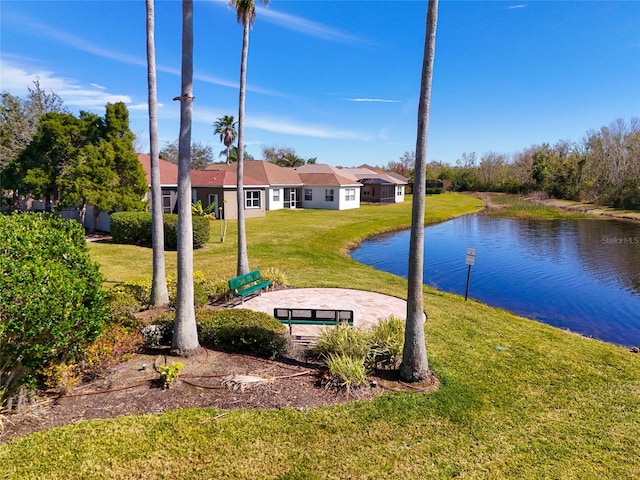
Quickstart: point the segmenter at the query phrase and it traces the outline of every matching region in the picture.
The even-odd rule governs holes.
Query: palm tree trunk
[[[244,201],[243,175],[244,133],[245,95],[246,97],[246,75],[250,25],[246,20],[243,25],[243,39],[241,61],[239,104],[238,137],[237,188],[238,228],[238,248],[237,275],[241,275],[249,272],[249,263],[248,259],[247,246],[245,222]]]
[[[150,150],[151,184],[152,228],[153,268],[151,296],[151,304],[156,306],[169,304],[169,299],[166,278],[166,273],[164,249],[163,211],[161,183],[159,165],[157,109],[157,89],[154,32],[154,0],[146,0],[147,22],[146,21],[147,39],[148,94],[149,126]]]
[[[178,280],[176,306],[176,316],[172,341],[172,352],[177,355],[188,356],[194,353],[199,347],[194,307],[193,266],[193,242],[191,204],[191,181],[190,177],[191,163],[191,130],[193,102],[193,0],[183,0],[182,5],[183,24],[182,39],[182,74],[181,107],[178,172],[178,240],[177,244]]]
[[[429,0],[426,24],[426,32],[419,104],[415,170],[409,255],[407,305],[407,314],[402,363],[400,367],[400,377],[407,381],[418,381],[429,377],[429,369],[425,339],[424,326],[423,274],[424,258],[424,224],[426,183],[427,141],[435,47],[438,0]]]

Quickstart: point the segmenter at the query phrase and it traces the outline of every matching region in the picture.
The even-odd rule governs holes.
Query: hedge
[[[116,212],[111,215],[111,233],[113,242],[121,244],[130,244],[144,246],[151,246],[152,242],[152,214],[149,212]],[[210,223],[207,217],[192,216],[193,234],[193,248],[201,248],[208,242],[210,234]],[[174,214],[163,214],[163,221],[165,249],[174,250],[177,248],[177,233],[178,215]]]

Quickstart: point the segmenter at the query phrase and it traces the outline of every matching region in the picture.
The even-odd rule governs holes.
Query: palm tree
[[[437,20],[438,0],[429,0],[426,23],[426,30],[419,105],[412,213],[412,222],[410,236],[406,326],[402,361],[400,367],[400,377],[407,381],[418,381],[429,377],[429,368],[425,341],[424,324],[423,277],[424,253],[424,223],[426,184],[427,140],[430,107]]]
[[[230,0],[230,5],[234,5],[237,15],[237,22],[243,25],[243,39],[241,59],[239,103],[238,126],[238,145],[244,146],[244,122],[246,87],[246,73],[248,52],[249,36],[249,31],[255,21],[255,0]],[[246,240],[245,217],[244,211],[243,164],[244,148],[238,148],[237,185],[238,229],[238,252],[237,275],[241,275],[249,272],[249,265]],[[261,0],[266,6],[269,0]]]
[[[215,129],[214,133],[220,135],[220,141],[226,146],[226,163],[230,164],[230,147],[235,142],[237,135],[236,126],[237,122],[234,121],[233,115],[225,115],[222,117],[217,119],[213,125]]]
[[[181,96],[174,99],[181,101],[178,172],[178,223],[177,266],[178,280],[176,307],[176,314],[172,344],[172,352],[178,355],[188,356],[197,350],[199,346],[194,307],[193,266],[193,243],[191,203],[191,131],[193,103],[193,0],[183,0],[182,5],[182,53]]]
[[[154,0],[146,0],[147,22],[146,20],[147,42],[148,92],[149,126],[151,177],[152,217],[152,234],[153,268],[151,299],[151,305],[168,305],[169,299],[166,278],[166,272],[164,252],[163,211],[159,164],[158,129],[157,118],[157,91],[154,32]]]

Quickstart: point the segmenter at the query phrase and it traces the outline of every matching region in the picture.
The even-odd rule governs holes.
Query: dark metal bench
[[[292,325],[336,325],[340,323],[345,323],[353,327],[354,316],[354,312],[350,310],[314,309],[304,308],[274,308],[274,317],[282,323],[288,324],[291,335],[292,329]]]
[[[268,280],[261,281],[262,278],[259,270],[254,270],[250,272],[230,279],[229,278],[228,283],[230,291],[232,291],[234,296],[239,296],[243,304],[244,298],[245,297],[255,292],[257,292],[267,288],[273,283]]]

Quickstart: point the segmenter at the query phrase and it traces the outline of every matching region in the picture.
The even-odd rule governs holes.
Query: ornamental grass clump
[[[373,364],[373,368],[396,368],[402,357],[404,343],[405,321],[396,316],[392,315],[386,319],[382,319],[369,331],[370,355],[370,360]]]
[[[379,367],[388,368],[396,367],[402,355],[404,336],[405,322],[398,317],[392,316],[385,319],[381,319],[378,324],[368,330],[357,329],[341,323],[335,327],[323,329],[313,350],[318,357],[323,359],[329,370],[330,378],[328,384],[340,387],[345,387],[348,391],[353,386],[361,386],[367,383],[367,375]]]
[[[328,384],[340,388],[345,388],[349,393],[352,386],[361,386],[367,383],[367,370],[365,366],[365,359],[361,357],[353,357],[343,354],[335,354],[331,353],[325,361],[330,373],[330,378]]]

